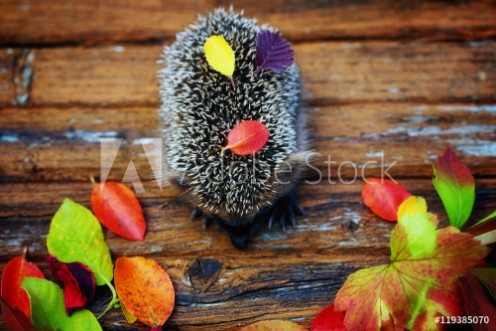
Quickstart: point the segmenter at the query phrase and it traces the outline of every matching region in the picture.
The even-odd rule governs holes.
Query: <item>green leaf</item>
[[[444,205],[446,211],[451,225],[461,229],[470,216],[473,206],[475,198],[475,184],[474,179],[468,168],[459,160],[451,149],[447,148],[444,154],[440,157],[434,165],[434,173],[433,184]]]
[[[484,218],[480,220],[476,223],[469,228],[472,229],[478,227],[482,225],[488,221],[496,217],[496,211],[494,211],[494,212]]]
[[[75,311],[70,317],[66,314],[64,303],[64,294],[62,289],[54,283],[45,279],[29,277],[26,277],[22,283],[22,287],[27,291],[31,301],[32,319],[33,324],[38,328],[66,331],[85,331],[102,330],[102,329],[95,317],[89,310],[83,309]]]
[[[53,218],[51,224],[47,240],[47,244],[49,253],[57,257],[59,261],[67,263],[76,262],[80,262],[86,265],[95,274],[95,280],[97,285],[107,285],[111,286],[110,282],[113,277],[113,265],[108,247],[104,240],[102,229],[100,224],[93,214],[85,207],[76,203],[69,199],[65,199]]]

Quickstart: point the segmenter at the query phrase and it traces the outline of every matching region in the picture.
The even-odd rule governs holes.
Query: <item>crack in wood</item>
[[[25,48],[17,52],[14,57],[14,61],[13,65],[14,73],[13,81],[15,86],[15,96],[14,105],[25,106],[29,100],[33,78],[33,71],[32,64],[35,58],[35,54],[30,48]]]

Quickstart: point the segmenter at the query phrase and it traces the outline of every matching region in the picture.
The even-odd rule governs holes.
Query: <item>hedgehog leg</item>
[[[279,223],[284,231],[288,225],[296,226],[296,217],[304,214],[304,210],[299,204],[296,197],[294,191],[292,191],[275,201],[271,208],[268,212],[268,224],[269,230],[275,222]]]

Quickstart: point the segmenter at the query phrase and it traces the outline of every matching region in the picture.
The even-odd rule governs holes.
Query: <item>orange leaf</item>
[[[383,219],[389,221],[396,221],[397,219],[398,209],[401,203],[411,195],[407,190],[400,185],[388,179],[374,178],[367,180],[362,191],[362,199],[366,206],[370,208],[374,213]]]
[[[307,330],[297,324],[291,322],[279,320],[271,320],[267,321],[263,321],[259,322],[246,326],[238,331],[277,331],[281,330],[288,331],[305,331]]]
[[[119,257],[116,262],[114,273],[116,290],[123,306],[130,313],[145,324],[151,327],[158,327],[163,325],[172,313],[174,306],[175,294],[173,286],[169,276],[165,270],[155,261],[141,257]]]
[[[145,229],[145,223],[143,213],[140,205],[134,193],[126,186],[122,184],[114,182],[100,183],[95,185],[91,194],[91,203],[93,212],[102,224],[113,232],[125,238],[133,240],[143,240]]]
[[[22,255],[10,260],[5,267],[2,275],[1,290],[1,295],[6,302],[15,309],[18,308],[29,320],[31,316],[30,300],[25,290],[19,287],[21,284],[24,277],[30,277],[45,278],[42,272],[34,263],[25,261],[25,255]],[[12,330],[19,330],[18,324],[15,317],[7,310],[4,313],[7,327]]]
[[[234,127],[230,132],[228,136],[228,145],[222,148],[222,152],[230,149],[234,153],[242,156],[256,153],[266,144],[269,136],[268,130],[264,124],[258,121],[248,120],[249,121],[244,121]]]

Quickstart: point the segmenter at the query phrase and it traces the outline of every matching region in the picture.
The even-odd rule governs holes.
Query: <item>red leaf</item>
[[[122,184],[114,182],[107,182],[105,183],[95,184],[91,196],[91,201],[92,209],[96,216],[102,224],[113,232],[125,238],[133,240],[143,240],[146,227],[142,210],[140,205],[135,195],[129,188]]]
[[[57,258],[49,254],[47,261],[52,271],[63,284],[64,286],[64,296],[66,312],[70,316],[72,312],[76,309],[84,307],[87,303],[93,299],[96,287],[93,273],[83,264],[78,262],[68,263],[60,263]]]
[[[461,186],[474,186],[474,179],[468,167],[459,160],[454,152],[451,148],[447,147],[443,155],[439,157],[435,165],[435,169],[436,168],[440,175],[449,177],[450,180],[455,182]]]
[[[318,315],[313,319],[311,327],[311,331],[346,331],[344,324],[345,313],[341,311],[335,311],[333,303],[320,311]]]
[[[400,185],[388,179],[374,178],[366,180],[362,193],[362,199],[366,206],[370,208],[376,215],[387,221],[396,221],[399,205],[405,200],[412,195],[407,190]]]
[[[4,317],[9,316],[9,322],[7,325],[10,330],[28,331],[32,331],[37,329],[32,325],[30,318],[29,320],[22,311],[17,308],[13,307],[4,299],[0,295],[0,306],[2,310]]]
[[[44,278],[44,276],[40,269],[33,263],[26,261],[24,255],[10,260],[5,267],[2,275],[1,290],[1,295],[6,302],[11,306],[20,310],[27,318],[31,319],[31,315],[30,300],[25,290],[19,287],[21,284],[24,277],[31,277]],[[5,309],[4,314],[6,322],[6,326],[13,331],[21,330],[18,326],[17,318]]]
[[[496,308],[491,301],[486,289],[475,276],[470,273],[459,279],[464,299],[466,314],[469,316],[489,316],[489,323],[474,323],[472,326],[474,331],[483,331],[496,330]]]
[[[228,145],[222,148],[222,152],[230,149],[234,153],[242,156],[256,153],[266,144],[269,136],[268,130],[264,124],[258,121],[248,120],[249,121],[244,121],[234,127],[230,132],[228,136]]]

